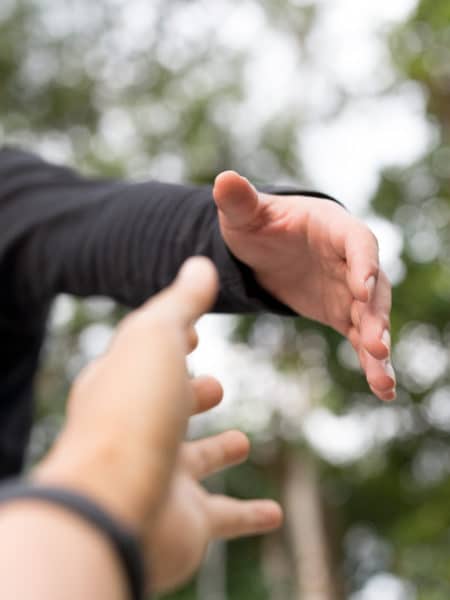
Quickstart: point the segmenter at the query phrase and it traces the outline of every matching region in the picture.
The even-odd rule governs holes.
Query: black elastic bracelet
[[[144,565],[139,542],[135,535],[91,500],[84,496],[64,488],[40,485],[19,480],[10,480],[0,485],[0,504],[15,499],[24,499],[28,498],[40,500],[60,505],[74,512],[103,532],[113,545],[121,561],[128,580],[132,600],[143,600],[145,584]]]

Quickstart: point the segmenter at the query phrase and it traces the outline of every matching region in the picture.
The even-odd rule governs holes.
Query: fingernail
[[[365,286],[368,292],[368,300],[370,301],[373,295],[373,294],[375,287],[376,280],[374,276],[370,276],[365,282]]]
[[[388,329],[385,329],[381,337],[381,341],[388,351],[389,352],[390,352],[391,346],[391,338],[390,333]]]
[[[384,369],[387,376],[393,380],[393,381],[395,385],[396,379],[396,378],[394,370],[391,362],[389,358],[384,361]]]

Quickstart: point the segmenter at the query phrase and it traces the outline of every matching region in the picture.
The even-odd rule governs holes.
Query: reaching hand
[[[154,528],[150,528],[147,537],[149,552],[152,589],[157,592],[165,592],[187,581],[198,568],[203,558],[209,542],[217,538],[230,538],[265,533],[280,526],[283,515],[278,504],[269,500],[238,500],[227,496],[208,493],[199,481],[215,472],[241,462],[247,458],[249,450],[248,438],[240,431],[228,431],[218,435],[183,444],[168,498],[159,514]],[[198,378],[193,384],[197,401],[195,412],[203,412],[219,402],[222,394],[220,386],[213,378]]]
[[[357,353],[372,391],[381,399],[388,400],[395,398],[395,376],[390,359],[389,315],[391,306],[391,289],[388,279],[379,266],[377,240],[367,226],[332,201],[298,196],[279,196],[260,193],[244,178],[233,172],[224,172],[217,177],[214,188],[214,198],[218,208],[221,231],[224,239],[233,254],[252,269],[258,282],[275,297],[303,316],[330,326],[348,338]]]
[[[69,400],[67,422],[60,436],[48,455],[36,469],[34,476],[37,480],[66,486],[92,497],[139,532],[152,523],[166,497],[188,418],[196,406],[205,406],[206,399],[196,383],[189,380],[184,356],[197,343],[193,324],[213,303],[217,288],[217,276],[212,264],[205,258],[196,258],[185,263],[174,283],[123,320],[108,350],[84,370],[73,386]]]
[[[265,532],[276,527],[281,523],[281,510],[277,504],[269,500],[240,501],[224,496],[210,494],[199,484],[199,480],[216,471],[247,458],[249,444],[244,434],[235,431],[180,445],[189,416],[213,408],[222,398],[222,387],[213,377],[188,378],[184,356],[198,343],[192,323],[213,303],[217,282],[212,266],[204,259],[196,259],[183,268],[175,283],[125,319],[107,352],[84,371],[74,385],[69,402],[67,423],[57,443],[34,473],[34,478],[42,482],[66,486],[92,497],[135,529],[145,539],[152,587],[160,591],[176,586],[190,577],[200,564],[209,541],[218,537],[226,538]]]

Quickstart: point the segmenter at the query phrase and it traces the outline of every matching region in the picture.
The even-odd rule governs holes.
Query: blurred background
[[[209,184],[222,169],[235,169],[260,184],[288,183],[309,186],[339,197],[351,211],[367,220],[379,237],[383,265],[394,284],[393,355],[399,382],[398,400],[384,405],[371,396],[349,345],[334,332],[302,319],[284,319],[269,315],[241,318],[208,315],[199,323],[201,345],[189,361],[193,372],[211,372],[222,379],[226,393],[222,407],[191,422],[192,437],[233,426],[249,432],[253,443],[251,461],[208,482],[211,487],[243,498],[268,495],[281,499],[286,511],[286,525],[279,534],[213,546],[197,579],[169,598],[188,600],[449,600],[450,592],[450,7],[448,0],[260,0],[95,0],[0,0],[0,142],[20,144],[55,162],[74,165],[86,174]],[[123,309],[100,297],[82,303],[63,295],[55,303],[43,369],[39,378],[35,425],[29,450],[29,465],[43,454],[60,428],[68,385],[82,366],[103,350]]]

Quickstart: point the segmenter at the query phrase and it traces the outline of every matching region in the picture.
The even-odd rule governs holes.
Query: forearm
[[[124,600],[129,597],[125,578],[117,556],[108,540],[95,528],[76,515],[65,509],[31,500],[23,500],[4,505],[0,511],[0,597],[21,600],[32,598],[36,600],[70,600],[107,598],[111,600]]]
[[[106,295],[130,306],[136,306],[170,283],[183,261],[191,255],[208,256],[215,264],[219,274],[220,290],[213,311],[241,313],[266,311],[293,315],[291,310],[268,293],[257,281],[251,269],[231,254],[222,237],[210,186],[182,186],[154,181],[135,183],[87,179],[69,169],[49,164],[35,156],[10,148],[0,150],[0,222],[3,228],[0,243],[0,272],[4,284],[0,307],[3,313],[8,307],[18,313],[21,326],[33,328],[38,313],[38,320],[56,294],[64,292],[80,296]],[[267,188],[267,192],[284,195],[307,195],[333,199],[321,193],[285,188]]]
[[[255,281],[250,270],[231,255],[220,234],[216,210],[210,186],[181,186],[156,182],[130,183],[84,179],[72,171],[49,164],[31,155],[13,150],[0,151],[0,220],[7,232],[0,242],[0,267],[4,266],[7,259],[11,266],[10,301],[29,311],[30,303],[37,307],[45,305],[58,293],[65,292],[83,296],[98,294],[109,296],[129,306],[136,306],[169,283],[184,260],[191,255],[202,254],[212,259],[219,271],[220,291],[214,310],[221,312],[256,312],[262,310],[285,311],[285,307],[266,294]]]

